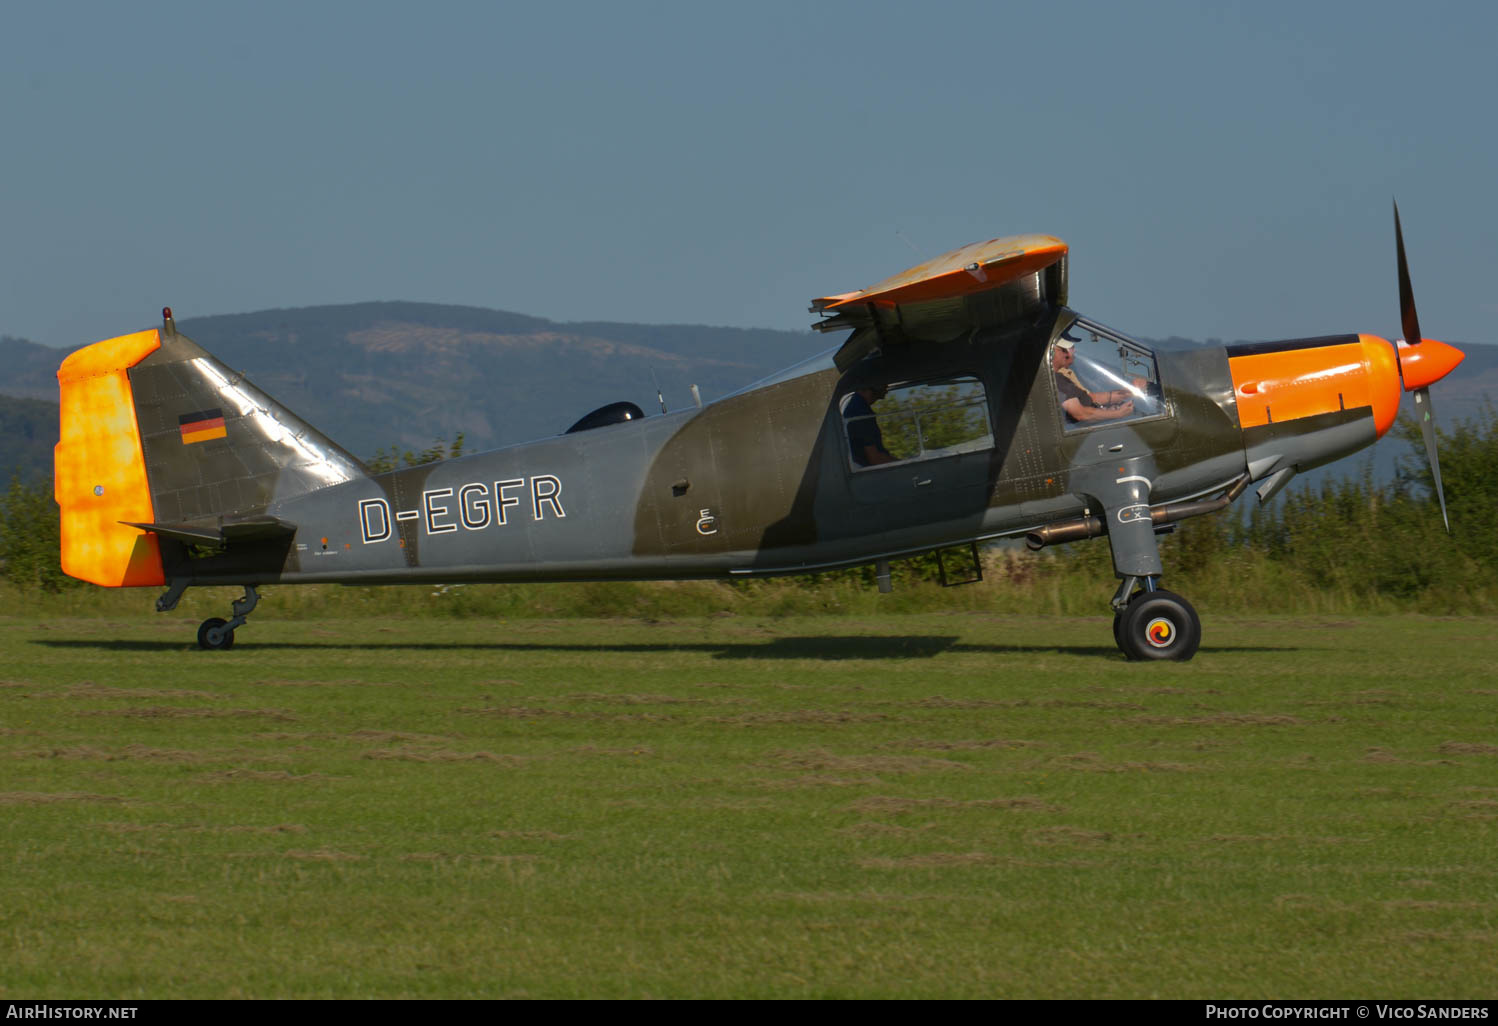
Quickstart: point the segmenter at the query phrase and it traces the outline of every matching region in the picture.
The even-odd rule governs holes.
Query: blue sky
[[[1072,246],[1072,305],[1125,331],[1152,337],[1276,338],[1354,330],[1399,334],[1390,199],[1400,200],[1423,330],[1437,338],[1498,343],[1498,57],[1498,5],[1425,3],[778,3],[478,4],[422,3],[90,4],[8,2],[0,35],[0,332],[67,347],[150,325],[164,303],[181,317],[393,298],[484,306],[555,318],[803,328],[810,297],[865,286],[921,259],[978,239],[1027,231],[1057,234]]]

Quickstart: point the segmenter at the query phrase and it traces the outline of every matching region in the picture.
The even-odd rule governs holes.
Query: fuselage
[[[1219,491],[1247,472],[1256,479],[1333,460],[1368,445],[1387,429],[1399,399],[1392,345],[1366,335],[1158,353],[1064,310],[1035,324],[936,345],[889,347],[841,372],[829,351],[767,381],[702,407],[366,477],[271,502],[265,512],[298,527],[274,568],[276,551],[235,551],[194,559],[168,550],[168,576],[190,574],[195,582],[304,582],[497,581],[730,577],[791,573],[863,563],[975,540],[1013,535],[1087,513],[1100,505],[1091,480],[1125,472],[1148,479],[1150,504],[1182,501]],[[861,466],[850,449],[845,402],[870,381],[908,393],[932,382],[938,390],[965,389],[963,411],[981,410],[987,429],[962,445],[909,452],[880,466]],[[1094,341],[1124,357],[1115,378],[1141,392],[1129,418],[1074,424],[1060,404],[1050,347],[1063,333],[1102,331]]]

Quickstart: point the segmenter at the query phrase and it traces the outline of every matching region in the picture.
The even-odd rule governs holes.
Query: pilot
[[[885,385],[873,385],[857,389],[850,397],[843,409],[850,446],[851,458],[856,465],[865,467],[894,462],[894,458],[884,446],[881,432],[872,409],[872,403],[880,400],[888,393]]]
[[[1117,419],[1131,416],[1135,411],[1132,397],[1127,390],[1120,389],[1104,392],[1094,392],[1083,386],[1072,368],[1075,358],[1075,341],[1064,337],[1054,343],[1051,359],[1057,390],[1068,424]]]

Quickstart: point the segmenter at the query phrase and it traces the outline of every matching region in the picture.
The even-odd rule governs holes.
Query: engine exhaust
[[[1026,533],[1026,546],[1034,552],[1047,546],[1083,540],[1107,533],[1105,520],[1097,516],[1085,516],[1044,525]],[[1166,504],[1151,508],[1151,522],[1157,527],[1192,517],[1217,512],[1227,507],[1243,493],[1249,483],[1249,475],[1245,472],[1220,496],[1214,499]]]

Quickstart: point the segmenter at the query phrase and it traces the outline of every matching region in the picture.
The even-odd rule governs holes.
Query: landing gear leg
[[[158,612],[169,612],[175,608],[190,582],[187,578],[174,578],[170,583],[167,591],[162,594],[156,601],[156,608]]]
[[[205,620],[200,626],[198,632],[198,644],[200,648],[211,650],[227,650],[233,647],[235,629],[246,624],[249,615],[258,603],[259,597],[255,585],[244,585],[244,597],[234,601],[231,606],[232,618],[228,621],[216,617]]]
[[[1119,587],[1110,603],[1114,611],[1113,626],[1113,635],[1116,645],[1122,649],[1121,626],[1123,615],[1132,599],[1144,591],[1155,591],[1157,578],[1147,576],[1142,578],[1134,575],[1124,575]]]

